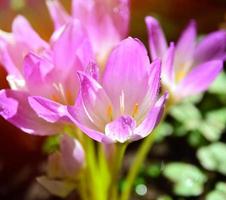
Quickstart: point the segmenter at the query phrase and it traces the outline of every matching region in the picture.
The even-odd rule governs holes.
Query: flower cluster
[[[76,187],[84,187],[79,174],[86,173],[89,163],[90,145],[86,146],[89,139],[85,135],[103,144],[107,162],[111,163],[117,150],[118,145],[122,145],[148,136],[158,124],[162,116],[167,97],[173,104],[181,101],[186,97],[206,90],[222,69],[223,61],[226,57],[226,31],[217,31],[206,36],[200,41],[196,40],[196,26],[194,20],[190,23],[183,33],[176,45],[172,41],[168,47],[162,30],[157,20],[151,17],[145,18],[149,35],[149,43],[152,62],[150,62],[147,50],[139,39],[128,37],[129,13],[129,0],[112,0],[108,1],[96,0],[72,0],[72,14],[67,13],[58,0],[47,0],[47,6],[54,23],[55,29],[49,41],[44,41],[33,29],[27,20],[22,16],[17,16],[13,22],[11,34],[0,30],[0,62],[7,72],[7,80],[11,89],[1,89],[0,94],[0,115],[17,127],[29,134],[46,136],[56,134],[61,134],[59,151],[49,156],[47,176],[38,178],[40,183],[53,193],[61,196],[65,196]],[[55,184],[59,189],[54,190]],[[111,187],[110,183],[104,187]],[[112,145],[117,149],[112,150]]]

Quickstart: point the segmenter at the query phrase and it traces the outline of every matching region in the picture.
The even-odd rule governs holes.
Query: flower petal
[[[17,51],[17,55],[15,52],[16,48],[20,53],[21,48],[20,45],[16,45],[13,36],[13,34],[4,32],[0,30],[0,62],[3,67],[4,67],[8,74],[10,74],[16,78],[21,78],[21,64],[22,62],[20,58],[18,61],[17,56],[18,52]]]
[[[84,73],[80,72],[78,73],[81,84],[81,93],[82,101],[84,105],[86,112],[90,119],[97,127],[100,131],[103,131],[106,123],[111,120],[112,116],[112,107],[111,102],[104,90],[98,82],[90,76]]]
[[[59,0],[48,0],[46,1],[47,7],[48,9],[51,17],[54,23],[55,29],[57,29],[64,25],[70,20],[70,16],[69,15],[66,11],[62,5]]]
[[[84,166],[85,160],[84,161],[85,157],[84,152],[82,145],[81,145],[78,140],[72,138],[65,134],[64,134],[60,142],[60,148],[62,155],[62,160],[65,171],[70,177],[70,175],[72,176],[79,172],[80,169]]]
[[[20,42],[26,44],[30,49],[37,50],[42,50],[39,48],[48,48],[48,44],[43,40],[40,37],[34,30],[29,23],[23,16],[19,15],[14,20],[12,26],[12,31],[15,38],[16,42]]]
[[[24,76],[26,83],[27,88],[32,95],[48,96],[53,93],[52,89],[54,89],[52,85],[53,83],[49,76],[54,67],[52,63],[45,59],[33,53],[29,53],[24,59]],[[36,86],[39,85],[39,87]]]
[[[133,131],[136,126],[136,122],[129,116],[122,116],[107,124],[105,128],[105,132],[106,136],[110,138],[112,141],[117,142],[123,143],[127,141],[133,135]]]
[[[134,114],[134,118],[136,119],[137,125],[138,125],[143,121],[150,109],[155,103],[157,99],[159,91],[160,86],[160,82],[161,66],[160,60],[157,59],[151,63],[149,75],[148,87],[147,92],[141,103],[138,108],[137,114]]]
[[[71,69],[72,67],[78,70],[81,70],[93,59],[92,54],[91,46],[89,45],[89,41],[82,27],[81,23],[77,20],[73,20],[71,23],[67,24],[67,25],[64,30],[61,34],[58,39],[54,41],[52,45],[53,55],[53,59],[58,70],[62,72],[61,75],[69,73],[71,73]]]
[[[0,115],[8,121],[25,132],[30,134],[39,135],[48,135],[55,134],[59,132],[63,129],[62,125],[49,123],[42,119],[37,116],[30,106],[27,99],[28,99],[28,94],[24,92],[9,90],[1,90],[0,93],[0,109],[1,107]]]
[[[196,25],[195,21],[192,20],[185,29],[180,37],[178,42],[177,43],[175,53],[175,59],[174,64],[176,68],[176,71],[180,70],[187,71],[189,70],[192,64],[195,49],[196,41],[196,35],[197,37],[196,29]]]
[[[69,93],[72,98],[68,98],[67,103],[70,104],[74,104],[74,100],[78,94],[79,86],[79,81],[77,75],[77,71],[80,70],[82,71],[86,69],[87,65],[92,61],[93,61],[92,50],[89,44],[88,38],[86,36],[79,21],[75,19],[73,22],[68,24],[63,32],[59,37],[53,44],[53,59],[55,66],[54,73],[56,77],[57,75],[56,85],[60,85],[60,87],[63,87],[64,93]]]
[[[149,16],[145,18],[146,25],[148,30],[149,46],[152,59],[153,60],[157,58],[162,58],[165,53],[167,49],[167,42],[165,38],[164,34],[161,27],[156,19],[150,16]]]
[[[162,62],[162,78],[163,82],[167,85],[169,85],[173,84],[174,78],[174,65],[175,47],[173,41],[172,43],[171,41],[170,46],[163,57]]]
[[[33,29],[29,23],[24,17],[19,15],[14,20],[12,26],[12,34],[8,34],[1,31],[0,36],[0,57],[2,58],[1,62],[6,69],[8,73],[18,79],[18,78],[21,79],[21,75],[23,63],[24,56],[30,51],[34,51],[39,52],[43,50],[44,49],[48,48],[48,44],[43,40],[39,37],[39,36]]]
[[[226,58],[226,31],[217,31],[212,33],[211,33],[204,37],[201,42],[197,45],[194,57],[195,61],[194,61],[196,65],[202,63],[202,62],[206,62],[212,60],[220,59],[225,60]]]
[[[84,24],[87,31],[95,53],[98,59],[99,63],[104,62],[111,49],[122,39],[126,36],[128,31],[129,13],[129,0],[115,0],[111,1],[91,0],[73,0],[73,16],[81,21],[82,24]]]
[[[96,127],[93,127],[94,125],[89,119],[86,113],[85,113],[86,111],[84,110],[83,105],[81,105],[82,107],[76,107],[68,106],[68,111],[70,119],[74,122],[76,126],[80,128],[83,132],[91,138],[99,142],[102,142],[104,137],[106,137],[103,132],[98,131]]]
[[[177,98],[183,98],[187,96],[194,95],[207,89],[207,88],[214,80],[223,68],[223,62],[220,60],[214,60],[202,64],[195,67],[192,70],[182,81],[178,86],[176,90],[175,95],[179,97]]]
[[[131,116],[137,103],[139,106],[147,92],[148,83],[149,79],[150,63],[146,50],[142,43],[138,39],[134,39],[129,37],[121,42],[112,52],[107,63],[104,73],[103,78],[103,86],[108,95],[113,103],[114,117],[115,118],[125,114]]]
[[[131,137],[131,140],[135,140],[146,137],[147,135],[151,133],[153,129],[154,129],[159,122],[163,113],[163,110],[166,99],[168,95],[169,94],[164,94],[155,104],[150,110],[148,114],[141,124],[134,130],[134,135],[132,139]]]
[[[39,117],[51,123],[61,123],[59,122],[65,123],[70,122],[70,121],[67,116],[67,110],[66,106],[63,105],[55,102],[46,98],[39,96],[31,96],[29,97],[28,98],[29,104]]]
[[[130,12],[129,8],[130,0],[113,0],[109,1],[95,0],[73,0],[72,10],[73,16],[79,19],[83,22],[86,21],[88,25],[96,25],[91,23],[91,22],[95,22],[104,23],[104,18],[110,17],[111,20],[116,29],[121,34],[122,38],[126,36],[128,31],[128,25],[130,16]],[[107,26],[107,23],[103,25]],[[89,29],[92,27],[86,27]],[[102,35],[104,35],[103,32]],[[101,19],[102,21],[99,20]]]

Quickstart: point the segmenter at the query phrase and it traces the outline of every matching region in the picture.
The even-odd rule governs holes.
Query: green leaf
[[[173,116],[176,120],[180,122],[185,126],[187,130],[192,130],[197,127],[199,126],[200,122],[202,119],[201,113],[200,112],[193,104],[189,103],[183,103],[173,107],[172,108],[170,112],[171,116]]]
[[[168,195],[163,195],[159,197],[158,198],[157,200],[174,200]]]
[[[221,136],[222,132],[222,129],[216,126],[210,122],[207,121],[199,124],[201,125],[198,128],[198,132],[199,130],[201,134],[209,141],[214,142],[219,140]]]
[[[226,95],[225,85],[226,81],[226,75],[223,71],[216,79],[213,83],[209,88],[208,91],[213,94],[222,95]]]
[[[195,130],[191,132],[188,136],[188,141],[191,146],[196,147],[203,146],[206,142],[205,138],[203,136],[200,132],[200,131]]]
[[[158,177],[160,175],[161,171],[161,164],[157,163],[153,164],[150,164],[146,169],[145,173],[146,175],[151,177],[154,178]]]
[[[55,136],[51,136],[49,137],[45,140],[42,148],[43,152],[49,154],[54,152],[59,149],[59,142],[60,136],[58,135],[53,135]]]
[[[166,177],[174,183],[174,193],[178,195],[187,197],[190,196],[196,196],[200,195],[203,191],[203,184],[206,182],[207,178],[203,172],[195,166],[189,164],[183,163],[176,162],[168,164],[167,164],[163,172],[164,176]]]
[[[215,141],[219,140],[225,128],[226,124],[226,108],[222,108],[224,109],[220,109],[208,112],[203,123],[202,122],[198,128],[198,129],[207,140],[211,141]]]
[[[190,96],[186,98],[185,98],[184,102],[186,103],[190,103],[194,104],[198,103],[202,100],[203,96],[203,93],[201,93],[199,94]]]
[[[226,175],[226,144],[219,142],[217,142],[205,147],[200,148],[197,153],[197,156],[201,164],[205,169],[213,171],[216,171],[222,174]]]
[[[206,200],[225,200],[226,194],[226,183],[222,182],[218,182],[220,183],[216,183],[218,184],[216,185],[215,190],[212,191],[207,195]]]
[[[164,123],[160,123],[162,124],[158,127],[157,132],[155,136],[155,140],[156,142],[160,142],[163,141],[164,138],[172,134],[173,132],[173,128],[169,123],[163,122]]]

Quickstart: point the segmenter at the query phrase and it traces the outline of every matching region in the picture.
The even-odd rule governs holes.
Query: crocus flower
[[[74,20],[67,24],[62,32],[55,41],[49,44],[45,42],[45,49],[42,49],[42,52],[33,50],[36,48],[31,48],[27,45],[26,51],[20,52],[16,54],[16,50],[11,52],[11,45],[10,41],[4,38],[1,38],[5,45],[1,47],[1,57],[8,59],[3,59],[3,66],[8,70],[8,76],[12,76],[19,77],[23,82],[23,87],[14,87],[0,91],[0,115],[7,120],[19,128],[28,133],[33,134],[44,135],[55,134],[62,130],[65,123],[69,121],[63,116],[65,105],[73,105],[79,89],[79,81],[76,75],[77,70],[88,70],[89,62],[92,61],[92,53],[90,45],[85,33],[79,21],[78,20]],[[58,106],[57,117],[52,121],[47,121],[39,117],[37,113],[35,113],[32,107],[33,103],[28,101],[28,97],[34,95],[38,95],[55,101]],[[13,32],[15,40],[13,44],[16,47],[20,46],[20,41],[23,45],[33,43],[37,43],[33,36],[28,37],[26,31],[16,31],[18,32]],[[17,54],[16,61],[23,61],[22,63],[11,65],[14,56]],[[19,21],[18,21],[17,27],[27,28]],[[49,114],[53,115],[50,109]],[[21,38],[17,42],[16,38]]]
[[[38,182],[53,194],[63,197],[67,196],[71,191],[75,189],[79,181],[81,171],[85,165],[85,157],[83,148],[80,143],[76,140],[65,134],[64,134],[60,141],[60,147],[59,151],[53,153],[49,156],[48,160],[47,171],[47,175],[37,178]]]
[[[163,32],[157,20],[149,16],[146,20],[149,36],[149,43],[151,56],[153,60],[157,58],[162,58],[162,72],[161,76],[163,85],[163,88],[167,89],[171,94],[171,98],[175,101],[179,101],[188,96],[194,95],[207,89],[220,72],[223,66],[223,61],[226,57],[226,31],[217,31],[203,37],[201,41],[197,41],[196,25],[194,21],[190,22],[182,34],[176,45],[172,42],[168,48],[168,46]]]
[[[90,137],[100,142],[110,143],[115,142],[123,143],[129,141],[137,140],[147,136],[154,128],[158,123],[161,115],[166,96],[165,94],[159,99],[157,99],[159,90],[160,72],[160,62],[157,60],[150,64],[146,49],[138,39],[128,38],[119,43],[119,45],[114,49],[110,55],[104,72],[102,78],[99,82],[90,76],[83,72],[78,73],[81,84],[81,91],[80,98],[75,107],[69,107],[69,111],[72,119],[79,128]]]
[[[8,74],[7,79],[11,88],[14,89],[25,89],[25,81],[22,74],[23,72],[23,60],[26,54],[30,51],[36,52],[37,53],[41,53],[44,49],[48,48],[48,43],[42,40],[39,36],[33,29],[27,20],[22,16],[17,16],[14,20],[12,24],[12,33],[8,33],[0,30],[0,62],[5,68]]]
[[[70,16],[65,10],[58,0],[48,0],[47,4],[56,29],[60,29],[65,23],[69,21],[73,18],[79,19],[83,25],[86,30],[88,35],[98,62],[100,65],[104,65],[107,57],[113,47],[121,40],[127,37],[129,19],[130,15],[129,8],[129,0],[109,0],[105,1],[101,0],[72,0],[72,15]]]

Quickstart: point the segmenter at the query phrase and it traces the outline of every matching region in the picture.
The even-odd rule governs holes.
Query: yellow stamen
[[[67,103],[70,105],[73,105],[74,103],[74,99],[70,90],[67,89],[65,93],[66,99],[67,99]]]
[[[124,114],[125,110],[125,98],[124,91],[121,91],[120,100],[120,108],[121,114]]]
[[[113,119],[113,113],[112,106],[108,106],[107,109],[107,115],[109,118],[111,122]]]
[[[176,73],[176,77],[174,78],[176,78],[176,82],[178,82],[182,80],[186,75],[186,72],[184,70],[180,70]]]
[[[53,95],[52,93],[51,98],[53,101],[60,102],[60,100],[59,96],[58,96],[54,94]]]
[[[139,106],[137,102],[134,106],[133,112],[132,113],[132,117],[136,117],[134,116],[137,115],[139,111]]]

